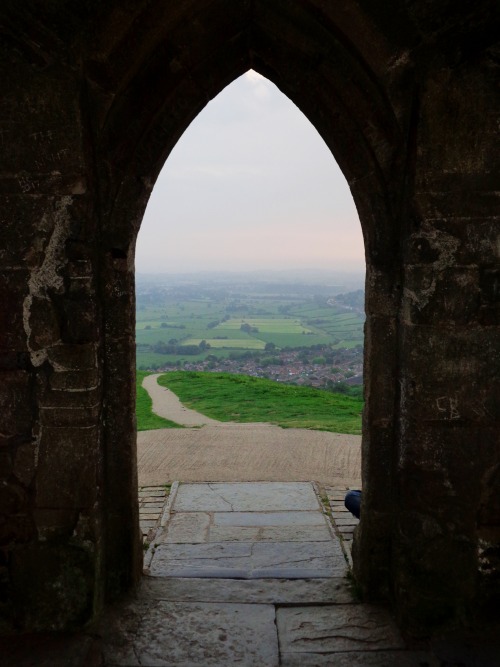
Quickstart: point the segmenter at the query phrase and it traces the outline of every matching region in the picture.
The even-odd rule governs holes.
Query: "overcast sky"
[[[364,251],[359,219],[346,181],[330,152],[317,132],[297,107],[266,79],[251,70],[223,90],[193,121],[172,151],[158,179],[149,202],[137,242],[136,267],[137,272],[177,272],[203,270],[239,270],[317,268],[364,271]]]

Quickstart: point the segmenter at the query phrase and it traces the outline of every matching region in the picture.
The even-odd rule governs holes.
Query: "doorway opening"
[[[143,382],[154,401],[154,411],[174,424],[160,436],[161,421],[138,421],[139,471],[141,525],[145,541],[149,543],[160,517],[158,495],[148,495],[147,488],[165,496],[173,481],[301,481],[313,479],[336,490],[361,486],[360,454],[363,362],[364,286],[364,247],[359,221],[348,185],[326,145],[307,119],[269,80],[251,70],[228,86],[192,123],[167,160],[151,195],[136,249],[136,328],[138,391],[145,401]],[[283,392],[286,387],[315,387],[318,391],[318,414],[308,414],[311,408],[290,405],[289,429],[266,428],[267,412],[252,418],[241,414],[241,405],[229,410],[226,393],[221,419],[230,417],[229,424],[190,414],[146,373],[164,373],[161,383],[193,384],[192,375],[209,371],[214,375],[228,374],[273,380]],[[209,446],[200,444],[210,429],[219,431]],[[250,386],[239,387],[247,404]],[[172,376],[172,371],[183,369],[184,380]],[[202,393],[214,395],[218,392],[207,384]],[[237,428],[238,456],[232,453]]]

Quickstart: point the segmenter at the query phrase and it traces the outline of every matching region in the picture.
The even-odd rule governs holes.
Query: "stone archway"
[[[377,426],[376,438],[381,467],[372,459],[373,470],[364,480],[368,508],[373,494],[382,508],[379,522],[366,527],[367,536],[372,530],[381,546],[377,561],[372,557],[367,561],[370,572],[366,574],[372,593],[378,595],[388,588],[387,576],[390,542],[388,535],[392,496],[388,491],[392,481],[386,461],[393,461],[395,443],[394,418],[396,367],[395,322],[401,281],[395,217],[403,206],[404,184],[400,180],[402,169],[406,116],[398,120],[393,109],[378,86],[373,83],[373,75],[362,56],[346,46],[345,41],[329,34],[337,54],[333,62],[325,61],[321,53],[317,53],[318,36],[325,34],[325,27],[311,11],[303,9],[292,16],[280,11],[246,9],[234,12],[230,18],[211,7],[208,18],[200,19],[199,24],[184,23],[178,38],[200,46],[190,48],[188,55],[170,41],[166,60],[164,36],[158,36],[158,44],[149,46],[152,52],[142,68],[135,66],[137,73],[127,81],[127,87],[110,107],[97,144],[103,146],[103,164],[112,156],[113,171],[100,177],[98,182],[111,184],[104,196],[111,194],[110,213],[102,222],[109,253],[104,257],[111,269],[102,283],[107,286],[103,301],[110,310],[113,323],[128,333],[122,347],[129,346],[133,314],[124,302],[116,313],[117,279],[124,296],[133,290],[132,266],[135,236],[154,182],[167,156],[196,113],[228,83],[251,67],[272,80],[306,115],[319,131],[342,167],[352,189],[366,240],[368,273],[366,375],[368,384],[364,449],[369,450],[370,432]],[[119,368],[129,368],[134,359],[129,359],[125,366],[113,362],[108,380],[113,387],[120,386],[131,395],[129,374]],[[121,415],[126,396],[121,393],[109,399],[108,410],[116,400],[116,412]],[[120,444],[129,436],[130,426],[112,429]],[[141,103],[146,80],[152,107],[143,108]],[[311,77],[311,58],[323,65]],[[370,391],[371,382],[384,385],[384,392]],[[270,36],[267,21],[275,20],[275,31]],[[369,480],[377,478],[377,485],[373,490]],[[212,37],[204,26],[211,24]],[[136,121],[130,126],[131,110]],[[302,39],[301,50],[295,47]],[[345,66],[339,70],[338,61]]]
[[[365,236],[367,266],[366,395],[363,454],[365,513],[357,543],[356,574],[369,597],[391,596],[401,622],[413,630],[465,622],[499,593],[495,567],[483,561],[500,540],[499,522],[488,514],[488,544],[481,523],[498,459],[498,278],[500,272],[494,174],[498,172],[496,133],[497,12],[488,0],[464,10],[416,2],[410,7],[393,0],[377,11],[367,2],[339,6],[312,0],[306,2],[210,0],[169,4],[145,1],[76,10],[57,2],[42,10],[3,7],[5,56],[2,139],[6,147],[1,180],[5,215],[0,260],[3,274],[1,314],[4,425],[2,429],[4,519],[2,560],[7,615],[21,627],[57,629],[82,624],[107,601],[133,585],[141,570],[137,518],[133,403],[134,335],[133,262],[135,237],[154,181],[175,142],[208,100],[250,67],[269,78],[305,113],[333,152],[351,187]]]

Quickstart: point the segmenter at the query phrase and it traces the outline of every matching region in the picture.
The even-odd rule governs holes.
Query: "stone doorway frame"
[[[393,470],[397,436],[398,367],[397,322],[401,288],[399,239],[397,221],[407,217],[405,192],[406,128],[411,119],[396,113],[374,78],[365,58],[335,34],[333,26],[326,28],[335,55],[322,53],[318,46],[325,42],[325,26],[304,7],[295,15],[272,16],[272,12],[235,11],[231,17],[211,13],[208,31],[197,25],[183,23],[177,36],[180,43],[198,43],[200,48],[189,51],[186,62],[181,64],[182,50],[160,41],[146,63],[133,64],[136,72],[111,107],[95,144],[99,145],[97,182],[100,186],[102,225],[101,280],[105,338],[106,445],[108,468],[105,472],[108,534],[114,538],[107,541],[107,569],[116,575],[108,579],[108,591],[111,596],[119,589],[124,573],[115,570],[117,562],[128,568],[123,552],[134,553],[129,530],[135,518],[136,469],[126,461],[134,458],[135,439],[134,412],[135,334],[134,263],[135,239],[155,180],[175,143],[206,103],[236,78],[252,68],[273,82],[305,115],[321,135],[343,171],[353,194],[364,236],[366,253],[365,407],[363,433],[363,478],[365,511],[373,518],[360,530],[357,574],[370,596],[388,595],[391,540],[391,517],[394,489]],[[148,82],[147,104],[141,105]],[[166,57],[170,71],[165,75]],[[371,557],[362,557],[368,548]],[[376,457],[371,453],[376,442]],[[278,29],[272,23],[279,19]]]
[[[364,233],[366,256],[366,403],[363,444],[364,516],[354,551],[357,580],[368,597],[391,596],[400,624],[430,632],[447,625],[471,625],[479,615],[498,608],[500,527],[498,497],[500,387],[498,335],[500,325],[498,215],[498,2],[482,0],[459,7],[447,3],[389,1],[380,7],[370,0],[339,3],[312,0],[190,0],[103,3],[7,3],[2,8],[2,114],[0,132],[5,145],[1,184],[3,208],[1,343],[2,463],[3,537],[0,568],[7,599],[1,610],[17,628],[54,630],[82,625],[115,596],[130,589],[140,576],[134,400],[134,242],[148,198],[161,167],[188,124],[223,87],[251,68],[270,79],[303,111],[331,149],[350,186]]]

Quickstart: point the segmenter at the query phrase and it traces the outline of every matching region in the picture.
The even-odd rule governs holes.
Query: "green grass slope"
[[[250,422],[266,422],[276,424],[282,427],[315,429],[348,434],[361,434],[361,415],[364,401],[358,396],[346,396],[308,387],[296,387],[258,378],[235,374],[182,371],[164,373],[158,378],[158,383],[172,390],[186,406],[196,410],[205,415],[221,421]]]

